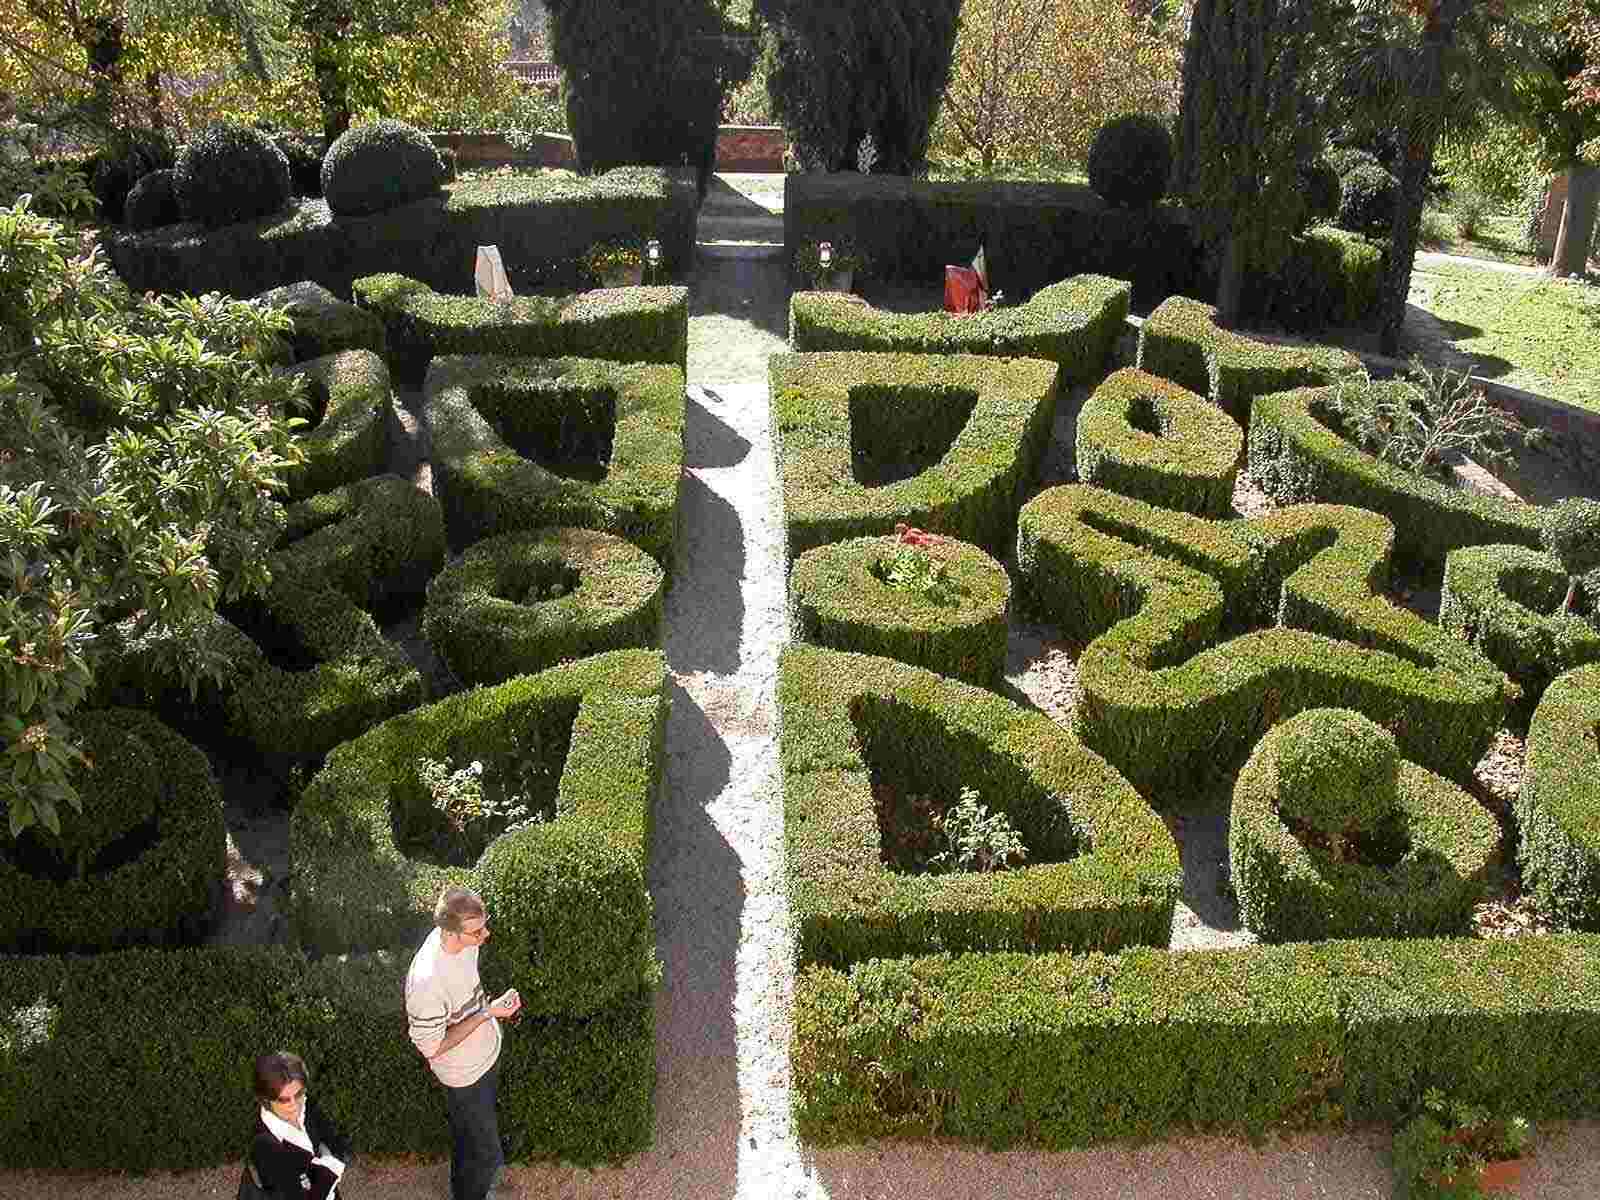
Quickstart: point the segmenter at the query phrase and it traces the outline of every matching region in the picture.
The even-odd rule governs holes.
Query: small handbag
[[[263,1186],[258,1172],[253,1162],[247,1158],[243,1165],[237,1196],[237,1200],[273,1200],[275,1194]]]

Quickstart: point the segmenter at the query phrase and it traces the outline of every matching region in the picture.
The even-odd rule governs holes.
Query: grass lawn
[[[1522,217],[1508,213],[1492,214],[1485,217],[1471,239],[1461,238],[1453,215],[1444,210],[1430,208],[1422,228],[1421,248],[1434,252],[1488,259],[1528,266],[1537,265],[1525,242]],[[1430,232],[1445,236],[1430,237]]]
[[[1481,375],[1600,412],[1600,286],[1461,266],[1415,271],[1411,301],[1435,315],[1458,350],[1475,358]]]

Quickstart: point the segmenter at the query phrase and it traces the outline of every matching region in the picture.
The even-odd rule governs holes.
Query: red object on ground
[[[944,311],[958,314],[981,312],[985,295],[981,277],[977,272],[969,268],[947,265],[945,269]]]

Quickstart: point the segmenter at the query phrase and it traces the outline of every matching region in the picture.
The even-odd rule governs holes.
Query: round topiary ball
[[[1346,708],[1308,709],[1287,721],[1276,733],[1280,816],[1332,836],[1373,829],[1395,809],[1400,756],[1394,736],[1361,714]]]
[[[176,223],[182,220],[175,189],[176,185],[176,172],[170,168],[150,172],[141,177],[127,196],[124,212],[124,222],[129,229],[137,231],[152,229]]]
[[[385,211],[436,192],[445,179],[445,166],[437,149],[423,132],[405,122],[383,119],[347,130],[329,148],[322,165],[322,191],[331,212],[340,215],[362,215]]]
[[[1307,225],[1334,219],[1339,212],[1342,196],[1341,180],[1333,165],[1325,156],[1320,156],[1299,165],[1297,169],[1297,184],[1304,202]]]
[[[1398,196],[1398,182],[1394,175],[1380,166],[1361,163],[1341,177],[1337,225],[1350,232],[1378,233],[1387,229],[1392,222]]]
[[[182,217],[215,228],[268,215],[282,209],[292,195],[287,157],[260,130],[238,124],[218,123],[210,126],[186,146],[176,162],[176,193]]]
[[[1097,131],[1089,152],[1088,173],[1091,188],[1111,206],[1141,208],[1155,205],[1165,193],[1173,166],[1173,147],[1170,133],[1161,121],[1147,114],[1131,113],[1112,118]]]
[[[1559,560],[1564,570],[1571,576],[1578,576],[1600,567],[1600,501],[1581,497],[1570,497],[1559,502],[1549,510],[1541,535],[1544,548]]]

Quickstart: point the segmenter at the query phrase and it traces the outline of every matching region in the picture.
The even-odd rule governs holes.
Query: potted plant
[[[636,286],[642,283],[643,267],[643,257],[639,248],[620,242],[601,242],[591,246],[585,256],[585,262],[590,272],[606,287]]]
[[[866,269],[867,261],[865,256],[857,251],[848,239],[802,244],[795,253],[795,269],[813,290],[848,292],[852,290],[855,273]]]
[[[1505,1194],[1514,1190],[1531,1147],[1532,1125],[1521,1117],[1493,1117],[1485,1107],[1447,1099],[1438,1088],[1425,1091],[1421,1111],[1394,1134],[1393,1153],[1397,1197],[1413,1200],[1476,1200],[1491,1194]]]

